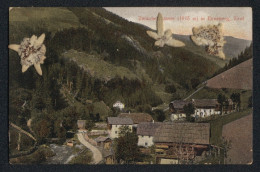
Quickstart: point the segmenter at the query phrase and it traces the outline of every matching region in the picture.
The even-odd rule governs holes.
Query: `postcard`
[[[252,11],[251,7],[94,7],[9,7],[9,102],[9,164],[90,164],[94,165],[105,164],[115,165],[122,164],[174,164],[253,164],[252,100],[253,88]]]

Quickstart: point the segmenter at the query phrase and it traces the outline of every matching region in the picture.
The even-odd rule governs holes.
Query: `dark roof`
[[[219,104],[217,100],[218,99],[192,99],[192,100],[194,107],[215,107]],[[231,99],[228,99],[229,105],[233,104],[233,103]]]
[[[253,86],[253,62],[252,58],[248,60],[239,64],[228,70],[208,80],[207,81],[207,85],[205,86],[212,88],[224,88],[239,89],[252,90]]]
[[[146,122],[138,124],[137,129],[137,135],[152,136],[155,134],[156,129],[160,127],[162,124],[162,122]]]
[[[217,99],[192,99],[192,101],[195,107],[216,107],[218,103]]]
[[[108,137],[100,136],[96,138],[95,141],[98,142],[103,142],[109,139],[112,140]]]
[[[185,143],[204,144],[209,144],[210,132],[210,124],[208,123],[163,123],[156,131],[154,135],[154,142],[157,143],[170,143]]]
[[[190,104],[188,103],[192,103],[189,101],[179,100],[175,100],[170,103],[171,104],[172,104],[175,109],[183,109],[184,106]]]
[[[133,120],[131,118],[125,117],[108,117],[108,124],[117,125],[132,125],[133,124]]]
[[[134,124],[138,124],[142,122],[152,122],[153,120],[152,116],[146,113],[122,113],[117,117],[128,117],[132,119]]]

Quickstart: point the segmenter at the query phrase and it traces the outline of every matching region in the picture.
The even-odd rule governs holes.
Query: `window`
[[[117,126],[118,125],[114,126],[117,127]]]
[[[117,134],[117,131],[115,131],[115,134]]]
[[[145,146],[149,145],[147,144],[149,143],[145,142]]]

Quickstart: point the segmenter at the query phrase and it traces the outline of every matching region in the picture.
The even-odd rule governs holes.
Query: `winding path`
[[[101,162],[103,158],[101,153],[96,147],[92,145],[84,139],[84,137],[82,133],[77,133],[78,140],[85,146],[92,151],[93,155],[93,160],[94,158],[93,164],[97,164]]]
[[[195,94],[206,86],[207,85],[204,85],[202,86],[195,91],[187,97],[183,100],[185,101],[186,100]]]

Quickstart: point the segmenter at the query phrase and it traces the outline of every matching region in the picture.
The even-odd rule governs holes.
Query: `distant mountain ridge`
[[[233,58],[236,58],[240,53],[244,51],[246,47],[249,47],[252,41],[233,37],[231,36],[225,36],[224,38],[226,42],[224,46],[224,52],[226,56],[226,61],[228,61]],[[174,35],[176,38],[181,40],[186,43],[187,46],[193,46],[190,44],[193,44],[190,39],[190,35]],[[199,47],[199,49],[201,48],[201,51],[204,51],[204,49],[205,48]]]

